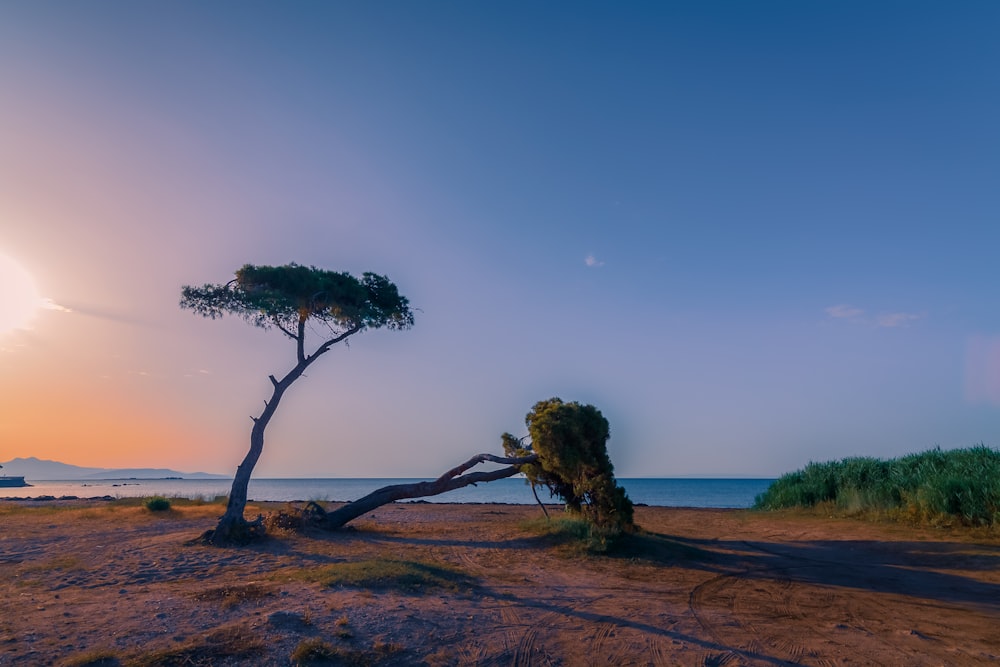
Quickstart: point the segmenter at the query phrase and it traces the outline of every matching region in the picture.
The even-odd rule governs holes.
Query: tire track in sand
[[[745,543],[746,547],[783,559],[783,564],[716,575],[695,587],[689,595],[689,610],[704,631],[720,646],[728,647],[733,656],[744,660],[774,662],[796,665],[805,663],[823,666],[842,663],[845,657],[870,665],[889,665],[906,663],[914,657],[893,646],[884,647],[889,654],[858,650],[849,634],[833,633],[834,628],[873,635],[873,631],[854,614],[869,616],[882,612],[890,613],[889,607],[856,609],[849,596],[841,597],[827,591],[819,591],[814,584],[799,582],[789,576],[788,572],[813,568],[854,567],[852,563],[841,563],[795,556]],[[853,622],[849,628],[837,623],[829,623],[830,631],[825,631],[826,624],[816,622],[824,607],[823,599],[840,598],[836,604],[827,604],[828,607],[846,609]],[[780,631],[761,631],[754,619],[772,623],[776,619],[788,619]],[[825,646],[824,654],[837,656],[837,663],[805,648],[809,644]],[[778,584],[779,588],[758,585],[761,579]],[[802,600],[809,609],[803,611]]]

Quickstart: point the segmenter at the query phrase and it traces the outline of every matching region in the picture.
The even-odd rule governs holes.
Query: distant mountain
[[[101,468],[82,467],[54,461],[43,460],[33,457],[27,458],[16,458],[6,462],[0,462],[0,474],[23,476],[29,480],[78,480],[101,479],[127,479],[131,478],[148,479],[160,479],[170,477],[179,477],[187,479],[210,479],[225,478],[229,476],[202,472],[180,472],[168,469],[156,468],[107,469]]]

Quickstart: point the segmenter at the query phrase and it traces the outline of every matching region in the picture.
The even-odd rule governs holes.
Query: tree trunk
[[[279,383],[272,375],[270,379],[274,387],[271,400],[265,403],[265,408],[259,417],[254,419],[250,440],[250,448],[242,463],[238,466],[229,497],[226,510],[215,529],[207,532],[204,537],[209,542],[217,546],[228,544],[243,544],[264,535],[263,519],[260,515],[250,523],[243,517],[247,501],[248,487],[252,472],[262,452],[264,441],[264,431],[275,411],[285,390],[304,370],[300,364]]]
[[[535,455],[513,458],[500,457],[489,454],[479,454],[460,465],[446,472],[435,480],[386,486],[330,512],[326,511],[313,501],[306,507],[307,513],[315,524],[326,530],[334,530],[342,527],[352,520],[386,504],[399,500],[433,496],[482,482],[487,482],[510,477],[518,473],[521,465],[534,462],[538,459]],[[492,471],[463,474],[466,470],[486,461],[511,465],[507,467]]]

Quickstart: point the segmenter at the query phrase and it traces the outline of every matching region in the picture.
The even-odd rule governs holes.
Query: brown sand
[[[538,508],[529,506],[409,504],[389,505],[358,521],[356,530],[329,535],[281,534],[253,548],[221,549],[184,543],[212,525],[219,506],[190,506],[155,515],[142,508],[92,502],[69,506],[66,501],[28,508],[26,503],[0,504],[0,665],[86,664],[82,657],[113,656],[123,664],[286,665],[303,639],[322,639],[352,662],[331,664],[545,665],[955,665],[1000,663],[1000,539],[959,530],[927,529],[812,516],[717,510],[637,508],[637,521],[645,530],[626,557],[586,557],[526,529],[521,521],[538,516]],[[364,590],[328,587],[294,577],[295,573],[334,563],[382,557],[452,565],[472,580],[461,590]],[[224,658],[226,632],[254,645],[258,652]]]

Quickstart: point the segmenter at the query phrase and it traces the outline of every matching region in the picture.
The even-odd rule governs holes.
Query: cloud
[[[864,314],[863,310],[847,304],[840,304],[833,306],[827,307],[825,311],[829,317],[837,319],[858,319]]]
[[[859,322],[879,328],[895,328],[908,326],[911,322],[921,319],[927,315],[923,313],[912,313],[900,311],[883,313],[872,318],[865,316],[865,311],[849,304],[840,304],[824,308],[828,318]]]
[[[902,312],[898,312],[880,315],[876,320],[877,327],[888,328],[906,326],[911,322],[915,320],[921,319],[924,315]]]
[[[70,308],[66,307],[56,303],[50,298],[43,298],[42,301],[41,308],[48,310],[70,313],[75,312]]]
[[[589,254],[584,260],[584,262],[588,267],[593,268],[598,268],[604,266],[605,262],[597,259],[593,254]]]

